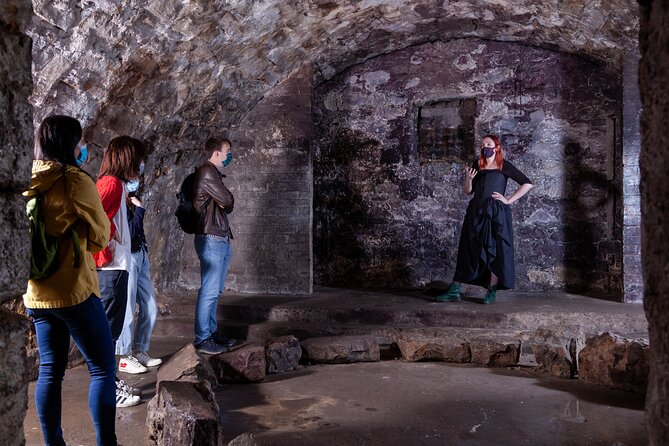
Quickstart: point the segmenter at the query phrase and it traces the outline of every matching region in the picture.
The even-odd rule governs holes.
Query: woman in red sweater
[[[136,153],[129,135],[113,138],[104,154],[96,185],[101,198],[103,207],[111,224],[110,239],[109,245],[102,251],[94,255],[99,279],[102,302],[110,324],[113,343],[117,341],[122,330],[127,301],[128,276],[132,266],[131,241],[127,216],[127,194],[125,185],[128,181],[139,178],[141,160],[144,154]],[[127,407],[139,404],[140,398],[136,391],[117,379],[116,384],[116,407]]]

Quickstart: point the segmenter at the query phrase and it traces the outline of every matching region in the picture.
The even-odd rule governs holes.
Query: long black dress
[[[515,279],[514,248],[512,221],[512,214],[510,206],[492,198],[492,192],[498,192],[505,196],[508,177],[522,185],[531,181],[511,163],[505,160],[501,171],[497,169],[491,170],[479,169],[477,159],[471,167],[478,171],[472,182],[473,197],[468,205],[460,236],[456,269],[453,281],[488,287],[491,270],[499,279],[497,289],[509,289],[514,287]]]

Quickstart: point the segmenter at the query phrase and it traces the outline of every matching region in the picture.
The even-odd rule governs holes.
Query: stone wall
[[[33,151],[33,137],[32,108],[28,100],[32,88],[31,71],[31,40],[24,33],[31,14],[30,1],[13,0],[0,6],[0,38],[2,42],[0,49],[0,115],[3,129],[0,133],[0,215],[0,225],[3,229],[0,243],[0,302],[21,295],[25,290],[28,277],[28,260],[29,252],[28,221],[25,215],[25,201],[21,194],[29,185],[30,173]]]
[[[233,161],[225,171],[225,182],[235,196],[235,211],[228,216],[235,239],[233,243],[233,258],[226,287],[240,292],[310,294],[312,289],[312,250],[311,246],[312,182],[311,164],[312,118],[311,114],[312,68],[306,63],[252,108],[239,125],[231,129],[229,136],[233,143]],[[184,244],[179,280],[181,287],[198,289],[200,281],[199,263],[190,236]]]
[[[419,286],[436,279],[449,281],[454,271],[460,229],[468,199],[462,192],[463,166],[474,161],[481,136],[487,133],[501,134],[507,157],[534,182],[535,188],[513,207],[516,243],[517,289],[564,290],[620,296],[622,289],[621,204],[613,174],[620,171],[620,132],[610,118],[620,119],[622,95],[620,73],[599,64],[563,53],[518,44],[493,42],[473,38],[424,44],[372,59],[317,87],[315,103],[314,218],[315,283],[354,286]],[[434,141],[439,140],[445,149],[439,154]],[[509,182],[508,195],[516,189],[515,183]]]
[[[0,237],[0,303],[6,304],[18,300],[25,290],[29,268],[29,243],[27,219],[25,215],[25,201],[20,194],[29,184],[33,139],[32,108],[28,101],[32,86],[31,71],[31,40],[24,33],[32,14],[30,0],[8,0],[0,4],[0,121],[2,125],[0,136],[0,224],[2,230]],[[28,342],[28,320],[0,306],[0,348],[3,357],[0,367],[0,435],[3,445],[16,446],[24,444],[23,421],[27,409],[28,395],[28,371],[26,357],[26,346]]]
[[[649,322],[651,352],[651,372],[646,404],[648,419],[649,445],[656,446],[669,444],[669,293],[669,276],[666,271],[669,260],[669,184],[666,179],[669,162],[669,154],[667,150],[667,125],[669,119],[669,4],[665,1],[645,0],[640,2],[641,14],[640,48],[642,57],[640,62],[639,79],[643,109],[641,121],[642,142],[640,155],[642,228],[642,251],[644,282],[644,305]]]

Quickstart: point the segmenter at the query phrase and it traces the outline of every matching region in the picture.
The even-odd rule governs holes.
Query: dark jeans
[[[46,445],[65,446],[61,424],[61,387],[67,363],[71,335],[87,363],[90,376],[89,395],[88,402],[96,433],[98,446],[116,445],[115,424],[115,374],[116,364],[109,326],[101,301],[94,294],[80,304],[71,307],[51,309],[28,309],[28,314],[34,321],[40,358],[39,375],[35,391],[35,402]]]
[[[127,302],[128,282],[129,272],[121,270],[98,270],[99,283],[101,294],[101,301],[107,316],[111,330],[112,342],[116,343],[122,331],[125,317]]]

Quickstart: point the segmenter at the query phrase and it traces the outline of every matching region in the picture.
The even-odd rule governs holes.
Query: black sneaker
[[[237,345],[242,343],[242,341],[238,339],[233,338],[229,338],[222,336],[218,336],[218,335],[214,337],[215,341],[215,342],[228,348],[231,348]]]
[[[217,354],[224,353],[228,351],[228,347],[227,347],[216,342],[213,338],[208,338],[210,339],[205,340],[195,346],[197,350],[203,353],[212,355]]]

